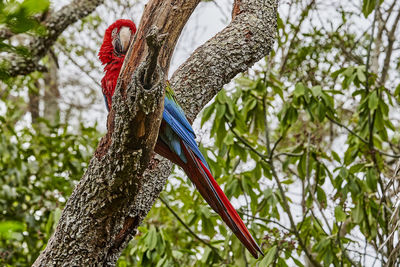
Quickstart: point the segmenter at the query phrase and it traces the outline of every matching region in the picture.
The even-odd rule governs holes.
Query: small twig
[[[270,154],[270,145],[269,134],[269,129],[267,113],[266,101],[267,93],[264,96],[262,102],[263,100],[264,117],[264,123],[266,134],[266,143],[267,153]],[[265,77],[264,78],[265,80]]]
[[[372,44],[374,40],[375,26],[377,18],[377,12],[380,2],[381,1],[376,1],[374,15],[371,32],[371,37],[367,52],[366,65],[366,88],[365,88],[368,94],[369,90],[369,66],[371,54]]]
[[[279,73],[283,73],[285,69],[289,56],[290,53],[292,49],[295,44],[295,39],[298,38],[301,27],[302,24],[307,17],[309,11],[315,3],[315,0],[311,0],[309,4],[306,6],[304,10],[302,10],[301,16],[293,34],[293,37],[290,42],[286,53],[283,58]]]
[[[239,140],[247,147],[252,151],[257,154],[260,158],[264,159],[268,158],[268,157],[262,154],[252,147],[247,141],[237,134],[235,130],[233,129],[232,125],[229,124],[229,127],[231,131],[236,137]]]
[[[0,30],[0,38],[3,39],[8,39],[15,35],[10,29],[3,27]]]
[[[370,144],[369,143],[367,140],[360,136],[355,132],[343,124],[342,124],[331,117],[327,115],[326,117],[333,123],[345,129],[350,133],[366,144]],[[376,148],[374,148],[374,151],[378,152],[379,154],[394,158],[400,158],[400,154],[391,154],[383,151]]]
[[[273,147],[270,152],[269,157],[271,160],[272,158],[272,156],[279,143],[281,142],[282,139],[283,141],[283,136],[280,136],[276,142],[275,142]]]
[[[313,256],[302,239],[296,227],[286,196],[285,192],[277,174],[274,167],[273,160],[273,152],[277,145],[283,138],[282,135],[275,144],[268,158],[260,153],[249,144],[235,132],[231,125],[229,125],[230,129],[239,140],[247,147],[252,151],[258,155],[264,162],[270,165],[272,174],[276,183],[277,183],[283,203],[283,207],[287,214],[288,215],[291,227],[300,245],[307,257],[313,265],[318,267],[322,266]]]
[[[277,224],[278,225],[287,231],[293,233],[293,231],[289,228],[287,228],[287,227],[283,225],[279,222],[269,219],[258,217],[251,214],[246,213],[244,212],[238,211],[239,214],[244,215],[248,217],[250,217],[256,220],[260,220],[264,222]]]
[[[190,228],[179,216],[169,205],[167,201],[160,195],[159,198],[160,200],[174,216],[185,228],[189,233],[202,243],[212,249],[221,260],[223,259],[218,252],[218,249],[213,246],[208,242],[199,237],[196,233],[191,230]]]
[[[83,66],[82,66],[76,61],[75,60],[70,54],[71,53],[66,52],[62,46],[58,44],[56,46],[68,59],[69,60],[85,74],[86,74],[86,76],[92,80],[97,86],[101,88],[101,84],[99,83],[98,79],[96,79],[89,74],[90,73],[86,71]]]
[[[275,154],[274,157],[278,157],[284,155],[284,156],[295,157],[300,157],[304,154],[300,153],[296,153],[284,152],[280,152],[282,153]]]
[[[394,41],[396,40],[395,35],[396,30],[398,23],[399,25],[400,17],[400,10],[399,10],[396,17],[391,30],[389,33],[388,38],[388,43],[387,47],[386,56],[384,60],[380,84],[384,84],[386,80],[390,64],[390,62],[393,50]]]
[[[365,73],[366,78],[366,82],[365,89],[367,93],[368,94],[370,90],[369,79],[370,75],[369,74],[369,67],[371,54],[372,44],[374,40],[375,24],[376,24],[378,9],[380,2],[381,1],[376,1],[374,15],[371,32],[371,39],[368,48],[367,52],[366,67],[366,75]],[[374,147],[373,136],[373,128],[375,120],[375,117],[376,111],[374,110],[372,118],[370,112],[368,114],[369,134],[369,140],[368,144],[370,148],[371,152],[372,151]]]

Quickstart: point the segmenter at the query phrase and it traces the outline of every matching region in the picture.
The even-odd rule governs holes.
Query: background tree
[[[249,71],[243,74],[217,95],[194,124],[198,129],[202,123],[199,140],[203,145],[214,174],[236,206],[256,237],[262,238],[266,256],[261,260],[260,266],[275,264],[280,266],[325,265],[398,266],[399,236],[398,174],[396,168],[400,152],[398,111],[400,100],[398,43],[400,7],[396,1],[351,1],[347,3],[329,3],[311,0],[280,2],[277,41],[271,54]],[[7,80],[2,84],[0,109],[2,134],[0,167],[2,186],[0,191],[3,214],[0,227],[2,261],[12,266],[31,264],[45,245],[76,182],[82,175],[99,135],[95,127],[90,127],[86,114],[103,109],[96,82],[101,78],[101,68],[94,59],[105,28],[115,18],[110,14],[107,23],[101,23],[104,8],[117,19],[139,11],[140,3],[130,2],[130,8],[121,8],[119,1],[106,1],[96,12],[64,31],[53,48],[62,73],[80,70],[79,80],[64,74],[58,76],[60,96],[57,101],[60,109],[59,116],[47,123],[43,119],[45,75],[39,72]],[[139,228],[139,233],[123,252],[118,262],[119,266],[219,265],[246,266],[255,262],[207,207],[180,170],[175,169],[147,218]],[[196,90],[206,97],[195,103],[190,92],[179,91],[179,98],[191,118],[213,94],[200,88]],[[37,127],[29,125],[28,90],[39,93],[39,113]],[[78,102],[71,96],[83,89],[86,96],[85,101]],[[225,11],[224,3],[212,2],[203,4]],[[28,36],[40,33],[40,28],[28,30]],[[46,57],[39,63],[47,67],[51,60]],[[81,37],[88,34],[97,44]],[[3,37],[5,44],[16,44]]]

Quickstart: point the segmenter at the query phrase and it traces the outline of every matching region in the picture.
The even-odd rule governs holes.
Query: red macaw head
[[[136,31],[136,26],[133,21],[126,19],[119,19],[108,27],[105,32],[104,38],[98,55],[103,65],[104,64],[108,64],[112,61],[114,57],[119,57],[124,56],[131,42]]]
[[[133,21],[125,19],[120,19],[109,26],[105,32],[104,39],[99,52],[98,57],[104,66],[105,75],[101,81],[103,94],[106,102],[106,106],[108,110],[111,108],[111,102],[115,89],[120,71],[127,51],[136,31],[136,27]]]

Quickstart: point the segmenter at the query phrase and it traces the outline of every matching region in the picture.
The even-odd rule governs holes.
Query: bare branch
[[[384,85],[385,84],[388,72],[390,66],[390,62],[393,50],[394,41],[396,40],[395,36],[397,25],[399,24],[400,20],[400,10],[399,10],[396,17],[391,29],[388,35],[388,43],[386,51],[386,55],[384,60],[380,83]]]

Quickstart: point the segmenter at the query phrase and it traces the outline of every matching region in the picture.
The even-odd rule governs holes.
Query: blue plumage
[[[209,170],[209,167],[204,157],[200,151],[195,140],[196,136],[182,109],[179,105],[175,100],[174,95],[172,90],[167,85],[164,105],[163,118],[167,125],[164,130],[160,131],[160,136],[163,141],[180,157],[182,161],[186,162],[186,159],[182,151],[182,148],[180,144],[180,140],[183,140],[184,142],[191,150],[202,162]],[[179,143],[179,149],[176,144],[176,143]],[[171,142],[166,142],[167,139]]]

